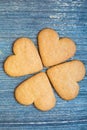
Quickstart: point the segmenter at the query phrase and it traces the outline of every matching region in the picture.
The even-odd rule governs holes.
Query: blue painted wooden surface
[[[74,100],[68,102],[63,100],[58,97],[56,93],[55,94],[57,99],[57,103],[55,108],[48,112],[42,112],[34,108],[34,106],[32,105],[28,107],[23,106],[17,103],[14,99],[14,88],[22,81],[28,77],[29,77],[29,75],[17,78],[13,78],[6,75],[3,70],[3,63],[5,59],[8,55],[12,54],[12,49],[11,49],[13,41],[17,38],[22,36],[26,37],[30,37],[34,42],[37,46],[37,39],[36,41],[37,34],[41,29],[46,27],[50,27],[54,29],[59,33],[61,37],[66,36],[70,37],[71,38],[75,41],[77,46],[77,50],[76,55],[71,59],[78,59],[83,61],[87,69],[87,0],[13,0],[15,1],[9,0],[0,0],[0,130],[25,130],[23,129],[37,130],[87,130],[87,75],[84,80],[79,83],[80,85],[80,92],[77,98]]]

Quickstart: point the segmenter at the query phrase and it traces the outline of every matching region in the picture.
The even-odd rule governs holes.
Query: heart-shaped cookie
[[[6,60],[4,64],[4,69],[7,74],[11,76],[21,76],[34,73],[39,71],[42,70],[43,67],[42,64],[40,57],[37,50],[34,45],[32,41],[30,39],[26,38],[19,38],[19,39],[15,41],[13,48],[14,55],[9,56]]]
[[[76,50],[76,48],[75,44],[71,39],[67,38],[61,38],[60,40],[58,35],[54,30],[47,28],[48,29],[43,29],[38,35],[38,41],[39,49],[43,64],[47,67],[55,65],[60,63],[63,62],[71,57],[75,54]]]
[[[77,60],[75,60],[73,61],[67,62],[53,67],[47,70],[47,75],[48,73],[49,78],[58,94],[59,94],[60,97],[66,100],[70,100],[74,98],[78,95],[79,90],[79,86],[77,82],[81,80],[82,80],[85,75],[86,70],[85,69],[84,65],[81,61]]]
[[[15,97],[17,101],[21,104],[25,105],[29,105],[33,103],[34,103],[37,108],[43,111],[45,111],[49,110],[55,106],[56,99],[55,98],[52,88],[48,79],[48,78],[44,72],[40,72],[42,73],[37,74],[31,78],[28,79],[22,83],[16,88],[15,93]]]

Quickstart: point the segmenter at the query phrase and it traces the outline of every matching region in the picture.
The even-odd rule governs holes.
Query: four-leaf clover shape
[[[52,87],[52,84],[58,94],[62,99],[69,100],[73,99],[78,95],[79,89],[78,81],[82,80],[85,75],[85,69],[84,65],[81,61],[77,60],[74,60],[66,62],[65,61],[72,57],[75,54],[76,50],[76,46],[74,42],[69,38],[59,38],[58,34],[53,29],[47,28],[39,32],[38,36],[38,40],[39,52],[37,50],[35,46],[32,41],[28,38],[20,38],[16,40],[14,44],[13,49],[14,54],[8,57],[5,62],[4,65],[4,69],[7,74],[14,77],[23,76],[28,74],[32,74],[38,72],[38,74],[36,74],[30,78],[21,83],[15,90],[15,97],[17,101],[21,104],[25,105],[29,105],[33,103],[39,109],[43,111],[46,111],[51,109],[55,106],[56,100]],[[40,72],[43,68],[43,66],[47,67],[47,72]],[[40,56],[39,54],[40,51]]]

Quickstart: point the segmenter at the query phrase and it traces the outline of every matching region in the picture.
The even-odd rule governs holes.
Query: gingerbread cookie
[[[84,65],[81,61],[77,60],[72,61],[68,62],[67,62],[53,67],[47,70],[47,75],[48,73],[49,78],[58,94],[59,94],[60,97],[66,100],[70,100],[75,98],[78,94],[79,90],[79,86],[77,82],[78,82],[84,78],[86,70],[85,69]]]
[[[39,109],[43,111],[46,111],[52,109],[55,105],[56,100],[51,86],[49,81],[48,78],[44,72],[40,72],[42,73],[37,74],[31,78],[28,79],[22,83],[16,88],[15,93],[15,97],[17,101],[21,104],[25,105],[29,105],[33,103],[34,103],[35,106]]]
[[[65,61],[74,55],[76,51],[76,46],[75,44],[71,39],[67,38],[63,38],[59,39],[59,35],[54,30],[47,28],[48,29],[43,29],[38,35],[38,41],[39,49],[43,64],[47,67],[55,65]]]
[[[37,50],[34,45],[32,41],[30,39],[26,38],[19,38],[19,39],[15,41],[13,48],[14,55],[9,56],[6,60],[4,64],[4,69],[7,74],[11,76],[21,76],[34,73],[39,71],[42,70],[43,67],[42,64],[40,57]]]

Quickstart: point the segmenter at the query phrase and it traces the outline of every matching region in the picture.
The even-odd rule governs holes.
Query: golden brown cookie
[[[52,67],[49,69],[47,71],[48,76],[54,87],[57,92],[61,98],[65,99],[66,100],[70,100],[75,98],[78,94],[79,90],[79,86],[77,82],[78,82],[84,78],[86,70],[85,71],[85,67],[84,65],[81,61],[77,60],[73,60],[73,61],[68,62]]]
[[[20,38],[16,40],[14,44],[13,49],[14,54],[8,57],[5,62],[4,65],[4,69],[7,74],[11,76],[21,76],[34,73],[39,71],[42,70],[43,67],[42,64],[40,57],[36,48],[35,47],[35,46],[31,40],[27,38]]]
[[[29,105],[33,103],[34,103],[37,108],[43,111],[46,111],[51,109],[55,106],[56,100],[51,86],[47,76],[44,72],[40,72],[42,73],[37,74],[31,78],[28,79],[22,83],[16,88],[15,93],[15,97],[17,101],[21,104],[25,105]]]
[[[76,51],[76,47],[74,42],[71,39],[67,38],[61,38],[60,40],[58,34],[54,30],[47,28],[48,29],[43,29],[38,35],[38,41],[39,49],[43,64],[47,67],[55,65],[65,61],[74,55]]]

